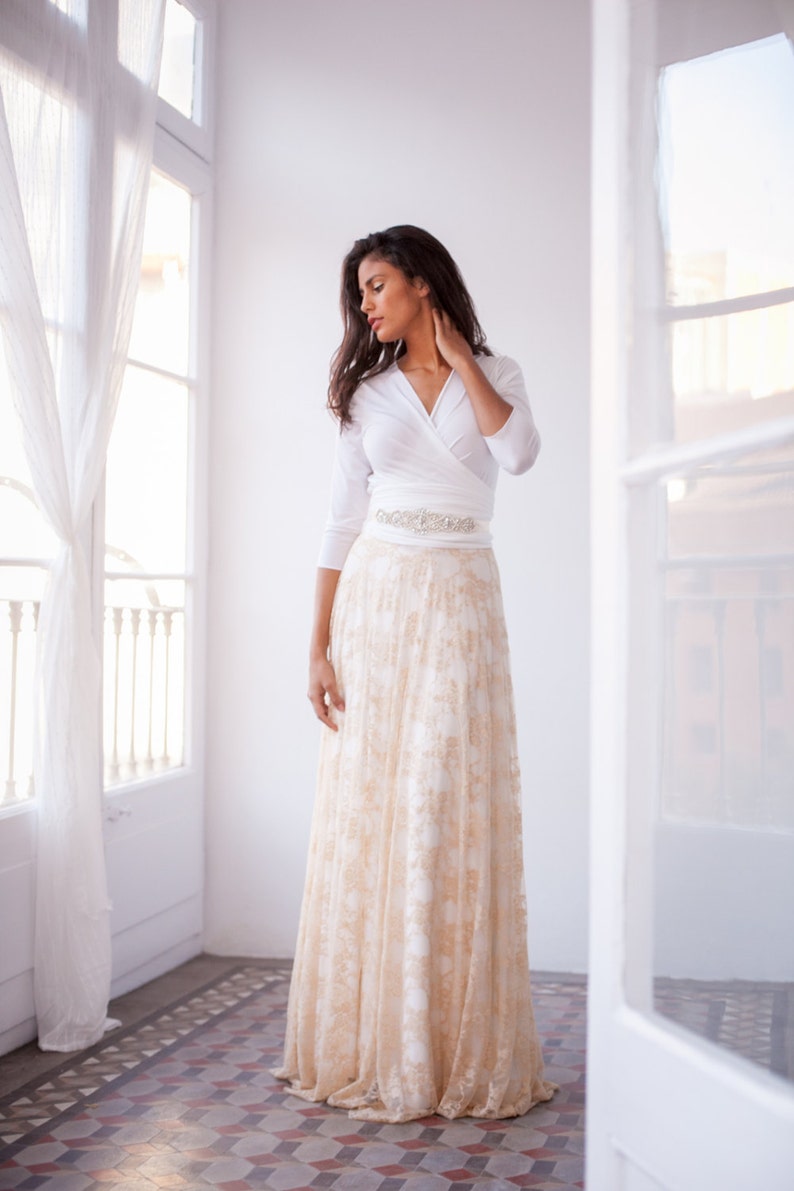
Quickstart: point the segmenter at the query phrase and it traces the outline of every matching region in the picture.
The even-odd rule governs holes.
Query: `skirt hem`
[[[385,1107],[376,1104],[346,1103],[342,1100],[335,1100],[335,1094],[321,1095],[314,1089],[296,1086],[293,1082],[294,1077],[283,1073],[284,1068],[272,1068],[269,1073],[287,1084],[286,1092],[311,1103],[320,1103],[346,1111],[349,1118],[384,1123],[401,1124],[434,1116],[439,1116],[449,1120],[470,1119],[493,1120],[511,1119],[524,1115],[540,1104],[549,1102],[560,1088],[559,1084],[544,1079],[540,1081],[540,1089],[533,1089],[533,1096],[526,1105],[522,1103],[494,1111],[490,1111],[471,1106],[459,1111],[445,1105],[443,1096],[436,1106],[391,1113]]]

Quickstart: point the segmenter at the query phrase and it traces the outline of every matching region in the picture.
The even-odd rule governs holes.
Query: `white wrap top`
[[[396,363],[383,373],[361,383],[351,405],[352,423],[340,429],[333,468],[330,508],[318,562],[322,568],[341,569],[353,541],[362,531],[403,544],[481,548],[492,543],[489,528],[499,467],[517,475],[529,469],[537,458],[540,442],[519,366],[510,357],[479,355],[476,361],[492,386],[514,409],[497,434],[482,436],[463,382],[453,369],[430,414]],[[455,518],[472,518],[477,524],[474,532],[439,531],[417,534],[416,530],[376,520],[376,512],[413,511],[421,509]]]

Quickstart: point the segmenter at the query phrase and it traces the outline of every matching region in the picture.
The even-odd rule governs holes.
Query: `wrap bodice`
[[[488,546],[497,477],[500,467],[517,474],[528,469],[536,458],[540,443],[519,366],[506,356],[479,356],[476,361],[495,390],[514,408],[498,433],[485,437],[478,428],[473,409],[461,377],[453,369],[430,414],[397,364],[359,385],[351,407],[352,423],[340,429],[334,463],[330,508],[318,565],[340,570],[352,543],[361,531],[401,544],[476,547]],[[477,524],[474,532],[439,531],[418,535],[414,530],[376,520],[376,511],[415,510],[421,509],[455,518],[472,518]]]

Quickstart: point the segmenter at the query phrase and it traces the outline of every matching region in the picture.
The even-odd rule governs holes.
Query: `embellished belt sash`
[[[365,529],[366,533],[399,544],[417,544],[453,547],[480,548],[489,547],[491,543],[490,522],[469,517],[430,509],[424,507],[400,509],[372,508]]]
[[[460,517],[436,512],[422,508],[407,510],[393,510],[377,509],[373,518],[380,524],[390,525],[409,530],[419,535],[433,534],[441,532],[448,532],[469,534],[485,530],[486,526],[470,517]]]

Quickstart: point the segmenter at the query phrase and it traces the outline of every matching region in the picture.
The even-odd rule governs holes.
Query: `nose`
[[[363,312],[366,313],[368,309],[372,309],[372,294],[365,293],[362,297],[360,307]]]

